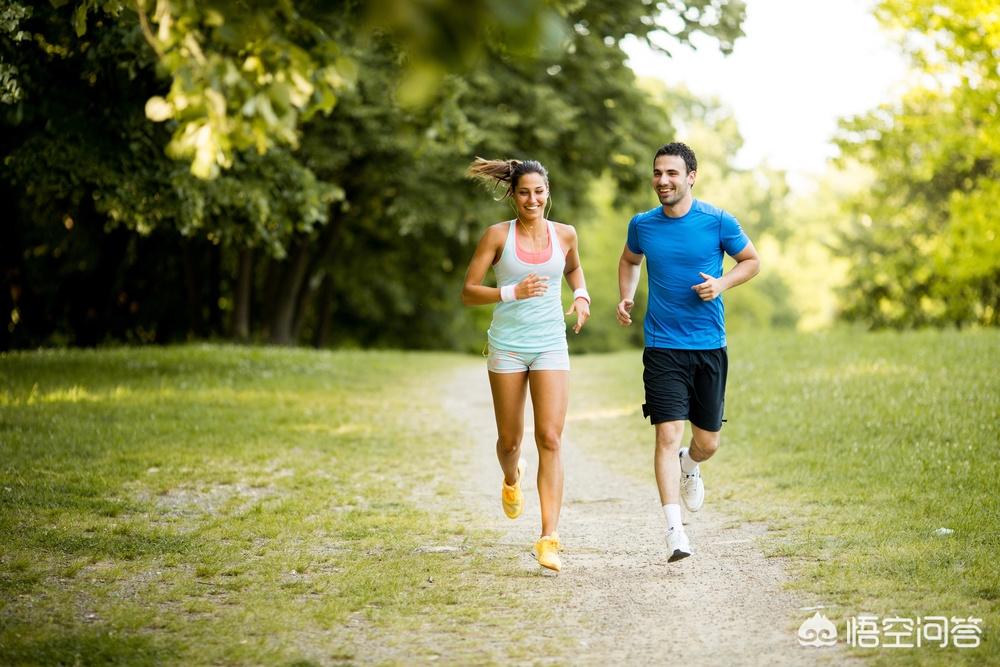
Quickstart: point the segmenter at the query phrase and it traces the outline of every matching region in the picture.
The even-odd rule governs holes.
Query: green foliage
[[[29,34],[20,29],[20,22],[31,16],[31,7],[26,7],[18,2],[4,0],[0,5],[0,40],[7,42],[18,42],[30,38]],[[0,104],[11,104],[21,99],[22,93],[18,79],[19,69],[15,66],[4,62],[4,57],[0,54]]]
[[[766,278],[768,271],[773,271],[782,277],[789,294],[788,303],[798,316],[797,328],[804,331],[818,331],[832,326],[841,312],[836,291],[845,284],[849,261],[835,253],[839,236],[849,225],[850,219],[843,211],[843,203],[868,188],[871,181],[870,170],[852,162],[839,169],[829,168],[810,190],[792,193],[785,201],[784,214],[787,223],[781,243],[775,238],[766,238],[757,247],[767,262],[761,278]]]
[[[560,50],[560,43],[567,38],[567,26],[562,18],[569,6],[579,3],[538,3],[531,0],[515,0],[499,3],[482,0],[469,0],[465,2],[417,3],[409,0],[375,0],[365,3],[365,25],[380,31],[386,31],[399,43],[406,45],[407,62],[395,94],[404,107],[412,108],[424,106],[431,102],[449,74],[468,69],[483,56],[488,42],[502,43],[513,52],[528,55],[538,50],[556,52]]]
[[[856,223],[843,240],[842,252],[854,265],[844,295],[844,316],[875,326],[965,325],[974,324],[994,326],[1000,323],[1000,222],[994,205],[1000,153],[997,96],[1000,89],[1000,23],[992,6],[959,0],[942,3],[919,0],[894,0],[881,3],[877,13],[884,24],[903,32],[916,65],[924,74],[924,84],[909,91],[899,103],[843,123],[839,143],[845,155],[875,167],[877,176],[870,192],[857,197],[852,205]]]
[[[338,92],[352,83],[355,75],[353,63],[341,57],[337,44],[312,21],[299,14],[291,0],[247,4],[230,2],[200,3],[193,0],[157,4],[151,21],[143,0],[136,2],[136,15],[122,2],[77,1],[71,20],[80,39],[87,34],[91,12],[119,20],[123,25],[140,27],[147,43],[156,54],[158,70],[171,81],[167,95],[150,97],[145,104],[145,114],[151,121],[176,121],[167,153],[189,162],[192,174],[210,180],[232,164],[233,152],[254,148],[261,154],[276,145],[297,146],[297,124],[318,111],[327,112],[335,106]],[[69,1],[59,0],[52,3],[58,9]]]
[[[636,84],[618,42],[629,33],[644,38],[661,29],[659,8],[625,0],[539,4],[375,2],[362,7],[350,2],[172,3],[148,7],[83,0],[75,3],[36,2],[23,24],[35,37],[29,44],[1,44],[16,66],[25,97],[3,108],[5,126],[17,129],[0,137],[5,192],[15,204],[15,225],[0,231],[5,286],[1,311],[14,314],[0,334],[0,347],[128,340],[165,342],[216,335],[270,342],[472,349],[482,338],[481,315],[458,304],[463,269],[484,226],[509,215],[462,177],[476,155],[533,157],[550,168],[559,219],[579,225],[594,216],[589,191],[594,180],[610,173],[619,202],[646,188],[648,151],[674,134],[669,118]],[[670,9],[664,16],[681,42],[697,31],[712,35],[726,51],[740,33],[743,2],[696,2]],[[424,66],[434,70],[433,82],[420,87],[423,105],[405,92]],[[180,289],[155,291],[156,276],[169,277]],[[338,84],[316,80],[345,65]],[[99,231],[110,232],[103,248]]]
[[[388,32],[402,45],[408,62],[396,92],[404,105],[428,103],[446,73],[468,67],[483,50],[483,41],[502,43],[512,53],[560,52],[573,29],[588,30],[588,21],[578,22],[581,7],[591,7],[592,25],[608,37],[648,33],[655,23],[651,6],[622,0],[544,3],[497,3],[484,0],[427,4],[403,0],[382,0],[368,3],[359,16],[354,2],[335,0],[317,2],[274,0],[256,3],[176,1],[149,8],[140,0],[134,7],[120,0],[52,0],[51,5],[67,18],[77,38],[84,38],[105,19],[127,27],[138,27],[156,57],[158,72],[171,82],[167,94],[150,96],[144,105],[146,117],[156,122],[174,120],[168,153],[189,163],[193,175],[210,180],[232,164],[233,153],[254,148],[262,154],[276,145],[298,146],[300,124],[318,112],[329,113],[357,78],[356,61],[345,55],[335,36],[342,25]],[[675,12],[672,33],[683,43],[698,31],[718,37],[725,52],[740,33],[744,3],[740,0],[692,0]],[[13,100],[16,80],[6,83]],[[18,70],[4,70],[8,78]]]
[[[222,332],[221,317],[230,296],[220,306],[221,290],[234,282],[220,271],[225,260],[235,267],[237,253],[249,245],[278,257],[285,256],[293,238],[309,237],[329,219],[330,207],[344,195],[336,183],[322,181],[285,147],[277,147],[262,156],[253,151],[234,154],[232,167],[211,183],[192,176],[184,164],[169,159],[162,150],[169,137],[164,128],[147,122],[142,111],[144,100],[160,86],[151,70],[152,60],[137,26],[105,25],[88,33],[92,41],[77,45],[71,22],[53,10],[40,6],[33,18],[35,57],[17,50],[30,103],[21,104],[9,124],[18,130],[3,135],[4,175],[10,185],[14,223],[0,231],[0,249],[12,304],[4,311],[14,313],[5,333],[15,346],[36,343],[93,345],[109,339],[143,342]],[[170,291],[155,287],[158,280],[170,281]],[[221,257],[221,248],[233,248],[232,257]]]
[[[619,300],[617,276],[618,264],[625,241],[628,220],[641,205],[642,197],[637,194],[635,209],[627,205],[615,205],[617,189],[609,175],[592,184],[590,193],[595,213],[576,222],[579,232],[579,250],[591,299],[591,317],[578,334],[567,333],[571,354],[612,351],[643,346],[643,335],[641,323],[623,329],[613,316]],[[643,277],[636,295],[636,310],[644,312],[646,300],[645,268],[643,268]],[[570,308],[570,295],[566,295],[564,313]],[[649,151],[650,158],[655,151],[655,147]]]

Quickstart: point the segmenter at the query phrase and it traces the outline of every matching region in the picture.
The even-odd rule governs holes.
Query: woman
[[[488,336],[488,369],[498,431],[497,456],[503,472],[502,507],[509,518],[519,517],[523,504],[521,485],[526,465],[520,455],[527,391],[531,392],[535,438],[539,459],[537,478],[542,524],[535,551],[540,566],[560,571],[558,528],[564,477],[560,448],[568,401],[569,360],[561,298],[562,275],[575,293],[568,315],[577,314],[573,331],[578,332],[589,316],[589,300],[578,252],[577,235],[572,226],[548,221],[545,217],[546,205],[550,203],[547,171],[536,161],[476,159],[466,175],[493,188],[506,186],[504,197],[514,209],[515,219],[490,226],[480,240],[467,271],[461,299],[465,305],[496,304]],[[498,288],[481,284],[492,265]]]

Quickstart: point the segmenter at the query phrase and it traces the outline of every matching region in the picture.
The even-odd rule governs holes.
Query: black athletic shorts
[[[652,424],[686,420],[706,431],[717,432],[721,430],[728,369],[728,356],[726,347],[713,350],[691,350],[654,348],[646,347],[643,356],[644,371],[643,376],[646,403],[642,407],[644,417],[649,417]]]

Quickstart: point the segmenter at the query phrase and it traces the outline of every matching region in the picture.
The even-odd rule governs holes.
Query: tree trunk
[[[292,345],[296,343],[294,336],[294,324],[299,292],[304,280],[308,266],[309,254],[307,248],[307,240],[299,235],[294,242],[281,278],[280,284],[273,305],[274,309],[271,321],[270,332],[270,343],[278,345]]]
[[[335,283],[332,276],[329,272],[325,274],[321,287],[320,298],[320,305],[318,311],[317,324],[313,339],[313,346],[318,349],[322,349],[326,346],[329,334]]]
[[[318,271],[311,274],[309,280],[304,282],[300,291],[299,297],[297,301],[295,319],[293,327],[293,336],[295,340],[300,340],[307,316],[313,297],[326,275],[326,271],[323,268]]]
[[[244,248],[239,251],[238,270],[238,277],[234,292],[234,306],[232,319],[231,338],[234,342],[245,343],[249,341],[250,335],[250,318],[252,295],[254,260],[254,248]]]
[[[189,326],[189,333],[199,339],[204,338],[201,292],[199,288],[196,255],[193,240],[185,238],[181,241],[184,282],[188,296]]]
[[[221,296],[221,274],[222,252],[221,244],[209,244],[207,255],[208,263],[207,291],[208,295],[208,331],[210,336],[218,336],[222,334],[222,310],[220,306]]]
[[[337,242],[341,237],[341,232],[343,228],[343,217],[336,217],[324,227],[318,240],[319,252],[314,255],[309,265],[307,274],[310,278],[302,286],[298,301],[294,332],[293,333],[296,340],[300,340],[309,307],[317,290],[329,273],[322,267],[329,262],[333,261]]]
[[[261,334],[264,339],[270,339],[272,322],[277,296],[282,274],[282,262],[270,255],[267,264],[267,268],[265,277],[262,297]]]

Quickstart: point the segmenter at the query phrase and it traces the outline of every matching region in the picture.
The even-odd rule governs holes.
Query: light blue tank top
[[[516,249],[516,221],[511,221],[505,245],[499,260],[493,267],[498,286],[515,285],[532,273],[549,278],[547,292],[542,296],[496,304],[488,336],[490,344],[499,349],[517,352],[537,352],[567,350],[566,325],[562,309],[561,293],[563,276],[566,260],[553,224],[548,220],[548,233],[552,250],[550,258],[541,264],[528,263],[518,257]]]

